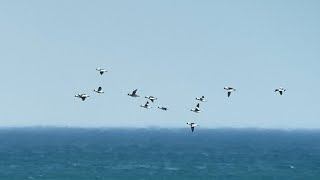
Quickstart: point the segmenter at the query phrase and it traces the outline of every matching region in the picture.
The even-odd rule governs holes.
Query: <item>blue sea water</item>
[[[178,179],[185,180],[209,180],[213,179],[226,180],[320,180],[320,131],[291,131],[269,130],[239,129],[196,129],[193,134],[188,128],[184,129],[85,129],[63,128],[18,128],[14,129],[0,129],[0,180],[19,180],[28,179],[51,180],[144,180],[174,180]]]

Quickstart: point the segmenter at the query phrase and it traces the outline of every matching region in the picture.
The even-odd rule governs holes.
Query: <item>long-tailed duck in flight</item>
[[[191,128],[192,133],[193,132],[195,127],[198,126],[198,125],[192,122],[187,122],[188,126],[189,124]]]
[[[89,95],[85,94],[78,94],[74,96],[82,99],[82,101],[85,101],[86,98],[91,97]]]
[[[196,113],[200,113],[201,112],[199,106],[201,105],[198,103],[195,108],[196,109],[192,109],[189,111],[192,111]]]
[[[227,92],[228,93],[228,97],[230,97],[232,91],[236,91],[237,90],[231,87],[224,87],[224,88]]]
[[[140,96],[136,94],[137,90],[136,88],[133,92],[128,94],[128,96],[134,97],[138,97]]]
[[[204,96],[200,96],[202,97],[197,97],[196,100],[198,100],[202,102],[206,102],[207,101]]]
[[[104,91],[102,91],[102,87],[98,87],[98,89],[94,89],[94,91],[100,94],[104,93]]]
[[[140,106],[147,109],[150,109],[151,108],[148,101],[143,105]]]
[[[167,107],[159,106],[158,108],[162,110],[167,111],[169,109]]]
[[[109,72],[107,70],[99,68],[96,68],[97,72],[98,70],[100,74],[103,75],[104,72]]]
[[[281,96],[283,93],[284,92],[287,90],[281,87],[277,89],[273,92],[279,92]]]
[[[155,102],[153,101],[158,99],[153,96],[146,96],[144,97],[148,99],[152,102]]]

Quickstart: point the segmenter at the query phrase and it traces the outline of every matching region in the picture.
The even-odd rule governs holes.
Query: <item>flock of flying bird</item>
[[[226,90],[228,98],[231,94],[234,90],[235,91],[237,90],[231,87],[224,87],[224,90]],[[83,100],[81,101],[85,101],[86,98],[90,97],[89,95],[82,93],[84,94],[78,94],[74,96]],[[200,113],[201,112],[200,107],[200,103],[198,103],[195,108],[190,110],[196,113]],[[199,126],[195,123],[193,122],[187,122],[187,126],[188,124],[191,128],[192,133],[193,132],[195,127]],[[140,97],[137,93],[137,89],[135,89],[132,93],[128,93],[128,96],[135,97],[133,98]],[[287,90],[281,87],[274,90],[276,91],[273,92],[279,92],[280,96],[281,95]],[[148,109],[149,109],[153,108],[150,105],[150,104],[148,100],[145,104],[141,105],[141,107]],[[145,96],[145,98],[146,98],[152,102],[153,102],[158,99],[157,98],[153,96]],[[195,99],[201,102],[207,102],[207,101],[204,96],[200,96],[202,97],[198,97]],[[94,89],[94,92],[101,94],[103,94],[102,87],[98,87],[97,89]],[[108,72],[107,70],[99,68],[95,69],[102,75],[106,72]],[[167,111],[168,109],[167,107],[159,106],[158,108],[162,110]]]

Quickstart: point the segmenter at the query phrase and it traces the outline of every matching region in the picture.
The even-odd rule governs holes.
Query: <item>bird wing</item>
[[[137,89],[135,89],[132,93],[132,95],[135,95],[137,91]]]
[[[196,107],[196,109],[198,109],[200,105],[199,102]]]
[[[231,93],[231,91],[228,92],[228,97],[230,97]]]
[[[101,76],[104,72],[105,71],[100,71]]]
[[[191,131],[193,132],[194,131],[194,127],[192,125],[191,127]]]
[[[86,97],[81,97],[82,101],[85,101]]]
[[[283,91],[279,91],[280,95],[282,95]]]

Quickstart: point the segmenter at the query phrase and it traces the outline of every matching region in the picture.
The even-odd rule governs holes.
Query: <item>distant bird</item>
[[[147,109],[150,109],[151,108],[148,101],[143,105],[140,106]]]
[[[279,92],[281,96],[283,93],[284,92],[287,90],[281,87],[277,89],[273,92]]]
[[[167,111],[169,109],[166,107],[159,106],[158,108],[162,110]]]
[[[104,72],[109,72],[107,70],[99,68],[96,68],[97,72],[98,70],[100,74],[103,75]]]
[[[133,92],[128,94],[128,96],[135,97],[141,97],[135,93],[137,93],[137,89],[136,88]]]
[[[98,87],[98,89],[94,89],[94,91],[100,94],[104,93],[104,91],[102,91],[102,87]]]
[[[204,96],[200,96],[202,97],[197,97],[196,100],[198,100],[202,102],[206,102],[207,101]]]
[[[81,100],[84,101],[85,101],[86,98],[91,97],[89,95],[85,94],[78,94],[76,95],[75,96],[75,97],[83,99]]]
[[[224,87],[224,88],[227,92],[228,93],[228,97],[230,97],[232,91],[236,91],[237,90],[231,87]]]
[[[152,102],[155,102],[153,101],[158,99],[153,96],[146,96],[144,97],[148,99]]]
[[[192,133],[193,132],[195,127],[198,126],[198,125],[192,122],[187,122],[188,126],[189,124],[191,128]]]
[[[196,113],[200,113],[201,112],[199,106],[200,106],[199,102],[196,107],[194,108],[196,109],[192,109],[189,111],[192,111]]]

